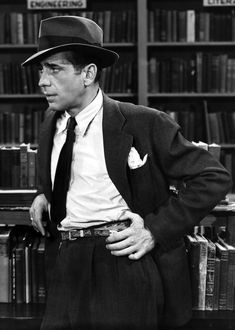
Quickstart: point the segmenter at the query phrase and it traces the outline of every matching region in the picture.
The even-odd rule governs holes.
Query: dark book
[[[45,303],[46,299],[46,282],[45,263],[45,237],[41,237],[40,240],[37,250],[37,276],[38,280],[37,295],[38,303]]]
[[[18,303],[24,303],[25,301],[25,245],[23,236],[19,235],[15,249],[15,302]]]
[[[229,244],[224,240],[220,238],[219,240],[222,246],[223,245],[228,251],[228,269],[227,282],[226,280],[227,286],[227,302],[226,309],[229,310],[234,310],[235,308],[235,247]]]
[[[200,246],[195,236],[193,235],[187,235],[186,238],[186,244],[188,253],[189,263],[190,274],[192,293],[192,306],[194,310],[197,310],[199,305],[199,292],[200,274],[199,263],[200,265],[199,259],[200,261]]]
[[[160,64],[156,57],[151,57],[149,61],[148,67],[149,71],[148,80],[149,78],[149,92],[152,93],[158,93],[159,91],[159,77],[160,71],[159,73],[160,68]]]
[[[223,246],[220,243],[216,242],[216,252],[217,256],[220,260],[220,277],[219,288],[219,292],[218,309],[221,310],[226,310],[227,308],[227,288],[228,268],[228,258],[229,258],[228,254],[228,250]]]
[[[215,275],[215,265],[216,251],[215,244],[210,240],[208,240],[208,245],[207,264],[206,283],[205,305],[205,310],[213,310],[214,306],[214,295]]]
[[[30,189],[34,189],[36,186],[36,174],[37,176],[36,169],[36,162],[37,164],[36,158],[37,154],[37,150],[36,150],[29,148],[27,153],[28,169],[28,188]]]
[[[24,143],[23,142],[20,146],[20,188],[25,189],[29,188],[28,187],[28,151],[29,145]]]
[[[186,11],[179,11],[178,14],[178,41],[181,42],[186,42],[187,38],[187,34]]]
[[[1,170],[0,177],[0,187],[3,188],[11,188],[12,186],[12,152],[11,148],[3,147],[1,148],[0,149],[0,161],[1,165],[0,166]]]
[[[209,127],[211,139],[211,142],[209,143],[218,143],[218,145],[221,141],[220,126],[219,122],[219,118],[217,114],[218,113],[213,112],[209,112],[208,115]]]
[[[155,41],[154,38],[154,12],[153,10],[149,10],[148,13],[148,40],[149,42],[153,42]],[[105,36],[105,33],[104,34]]]
[[[154,41],[158,42],[161,41],[161,10],[158,8],[154,10]]]
[[[206,100],[203,100],[203,110],[205,123],[206,133],[206,137],[207,141],[206,142],[210,144],[211,143],[212,143],[210,127],[209,118],[208,104]]]
[[[213,302],[213,310],[218,310],[219,308],[219,299],[220,281],[220,260],[217,256],[215,259],[214,280],[214,285]]]
[[[160,20],[160,41],[162,42],[166,42],[167,40],[167,10],[165,9],[160,9],[160,18],[159,16]]]
[[[201,52],[197,52],[196,55],[196,92],[201,93],[203,88],[203,53]]]
[[[18,147],[12,147],[11,150],[12,154],[11,155],[12,162],[11,163],[11,178],[12,176],[11,182],[11,187],[14,189],[19,189],[20,185],[20,148]]]
[[[31,271],[32,287],[31,296],[33,304],[38,302],[38,271],[42,272],[40,271],[42,270],[38,270],[37,263],[37,253],[39,242],[39,236],[35,236],[33,242],[31,249]]]
[[[6,302],[4,303],[10,302],[12,301],[11,288],[12,283],[11,278],[11,256],[10,251],[11,241],[10,243],[11,238],[12,228],[7,227],[3,226],[5,227],[0,227],[0,302]]]

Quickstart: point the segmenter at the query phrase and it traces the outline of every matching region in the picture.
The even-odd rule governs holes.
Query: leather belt
[[[121,231],[130,226],[130,220],[126,220],[122,221],[118,221],[107,223],[107,224],[94,227],[90,227],[85,229],[78,229],[67,231],[60,231],[62,240],[67,240],[71,241],[75,240],[79,238],[88,237],[102,236],[105,237],[109,236],[112,232],[117,231]]]

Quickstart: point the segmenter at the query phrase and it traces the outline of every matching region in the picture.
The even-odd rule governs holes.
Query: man
[[[47,18],[41,22],[38,52],[25,61],[22,65],[38,65],[40,74],[39,84],[49,104],[45,120],[42,127],[39,151],[40,188],[29,212],[33,227],[45,236],[45,230],[42,223],[42,213],[48,210],[50,214],[49,224],[56,224],[60,243],[51,285],[49,289],[46,310],[41,329],[140,329],[157,329],[161,316],[175,314],[174,307],[179,305],[180,315],[170,321],[175,325],[180,325],[187,321],[190,315],[190,300],[184,299],[190,295],[185,249],[183,254],[177,255],[183,246],[182,237],[189,231],[224,197],[230,186],[230,175],[209,153],[194,146],[181,135],[179,126],[164,113],[150,108],[112,100],[103,93],[98,85],[102,68],[115,64],[118,58],[117,53],[104,48],[102,44],[102,31],[92,20],[71,16]],[[178,193],[174,195],[169,188],[172,181],[181,183]],[[178,274],[179,265],[184,265],[183,273]],[[177,274],[176,282],[171,280]],[[173,260],[167,258],[174,254]]]

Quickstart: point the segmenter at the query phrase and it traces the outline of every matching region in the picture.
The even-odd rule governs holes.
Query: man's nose
[[[49,77],[46,71],[47,70],[43,70],[40,74],[39,82],[38,83],[39,87],[47,86],[51,84],[50,83]]]

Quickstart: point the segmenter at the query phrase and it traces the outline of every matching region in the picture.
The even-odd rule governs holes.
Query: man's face
[[[83,98],[85,92],[83,71],[77,71],[74,67],[66,58],[64,52],[59,52],[61,53],[54,54],[42,60],[39,67],[39,71],[40,75],[39,84],[49,104],[50,109],[57,111],[62,111],[67,110],[78,109],[81,107]]]

